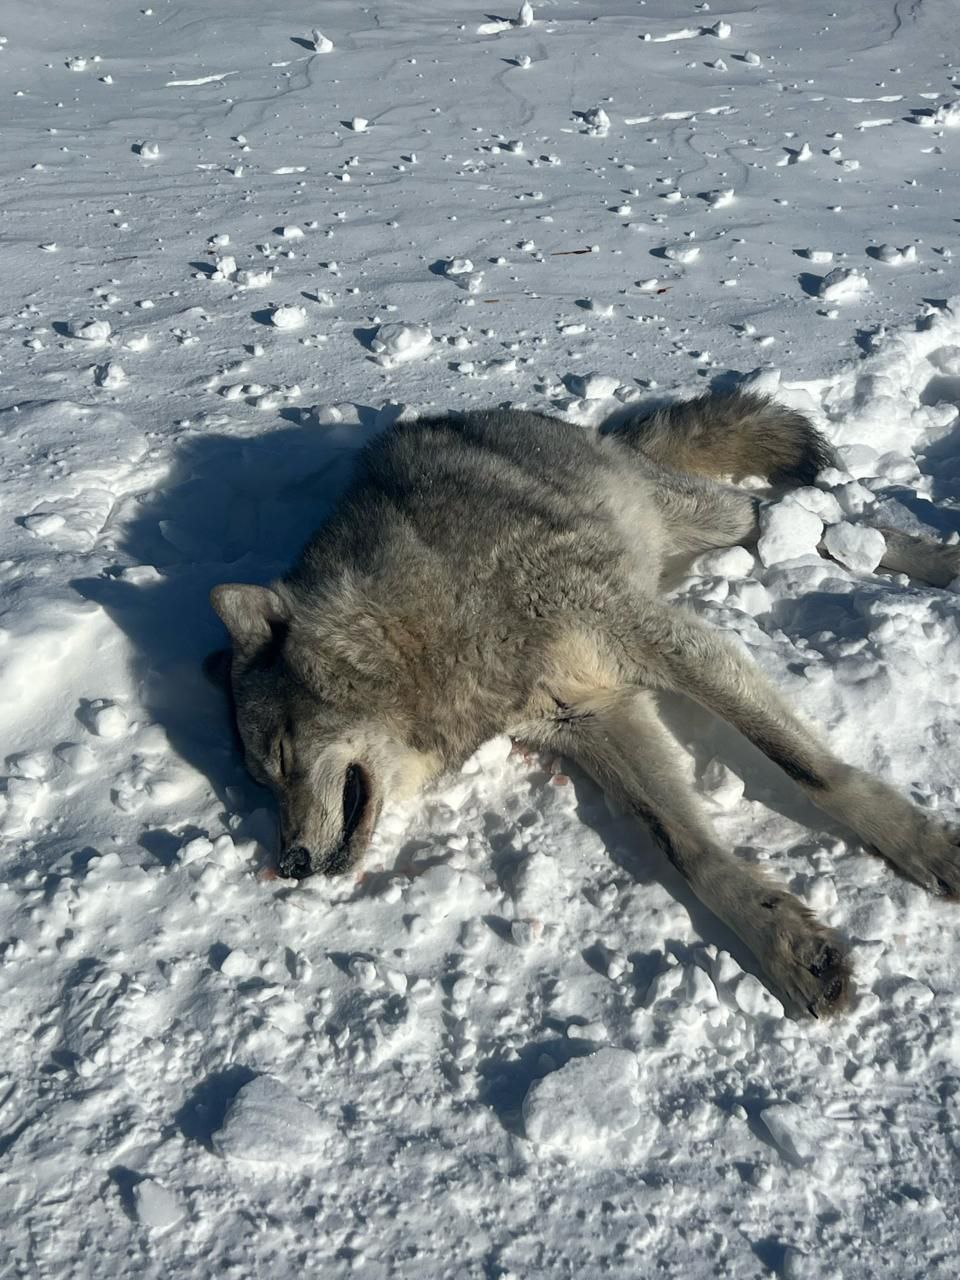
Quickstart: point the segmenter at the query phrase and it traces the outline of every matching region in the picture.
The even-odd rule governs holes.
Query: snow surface
[[[282,569],[336,497],[357,448],[388,423],[450,406],[531,405],[589,424],[607,413],[742,380],[814,415],[842,455],[780,522],[822,522],[864,562],[858,519],[876,506],[888,524],[950,536],[958,521],[960,129],[955,0],[759,3],[733,9],[667,0],[555,0],[497,14],[469,4],[153,0],[151,5],[4,3],[0,17],[0,610],[0,706],[6,778],[0,798],[0,1275],[23,1277],[357,1276],[515,1280],[531,1277],[951,1277],[957,1275],[960,1097],[960,913],[893,875],[732,733],[680,700],[663,706],[723,841],[774,871],[852,943],[858,993],[847,1018],[827,1026],[787,1020],[737,941],[695,903],[650,842],[563,762],[526,756],[501,738],[412,806],[387,812],[359,875],[295,888],[269,878],[274,815],[238,759],[224,707],[199,665],[224,640],[206,594],[217,581],[264,581]],[[842,754],[950,816],[957,812],[958,597],[824,559],[806,535],[770,564],[741,549],[700,557],[677,595],[744,645]]]

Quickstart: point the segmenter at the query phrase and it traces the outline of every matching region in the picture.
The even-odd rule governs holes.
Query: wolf
[[[852,986],[844,943],[780,883],[722,847],[687,777],[678,745],[658,717],[657,695],[666,690],[688,696],[732,725],[786,773],[816,805],[929,891],[956,898],[960,890],[960,831],[935,820],[885,783],[839,760],[734,643],[664,596],[663,583],[679,557],[758,540],[761,496],[733,482],[760,475],[774,491],[811,483],[836,457],[805,415],[763,397],[740,391],[705,396],[589,429],[544,414],[518,410],[475,411],[394,425],[365,448],[344,498],[286,575],[271,585],[224,584],[213,588],[212,603],[229,632],[231,697],[249,772],[278,799],[281,839],[278,869],[286,878],[341,874],[360,860],[386,800],[406,796],[462,762],[485,740],[500,733],[574,760],[625,811],[640,819],[696,896],[749,946],[773,990],[793,1009],[819,1016],[843,1009]],[[960,550],[886,529],[882,566],[944,588],[960,573]]]

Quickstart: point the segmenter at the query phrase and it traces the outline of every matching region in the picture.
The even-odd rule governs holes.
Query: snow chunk
[[[791,492],[790,498],[819,517],[826,525],[839,523],[844,518],[839,502],[832,493],[813,487],[802,487]]]
[[[666,258],[684,265],[694,262],[700,256],[700,246],[686,243],[668,245],[663,247],[663,253]]]
[[[719,39],[728,39],[732,33],[732,25],[724,20],[720,20],[710,28],[706,28],[704,34],[711,35]]]
[[[461,767],[461,773],[465,775],[473,775],[502,765],[511,755],[513,745],[509,736],[502,734],[487,740],[467,759]]]
[[[99,343],[105,341],[110,337],[112,330],[109,321],[102,319],[94,319],[81,322],[71,322],[68,326],[69,336],[86,341]]]
[[[277,1079],[263,1074],[241,1088],[231,1103],[222,1126],[212,1137],[215,1152],[226,1158],[283,1164],[319,1155],[332,1135],[332,1128],[313,1108],[302,1102]]]
[[[237,271],[237,265],[236,258],[230,254],[217,255],[214,261],[215,270],[209,278],[212,282],[228,282],[232,281]]]
[[[955,101],[941,104],[934,109],[919,109],[914,111],[910,118],[912,123],[928,128],[956,127],[960,126],[960,99]]]
[[[473,272],[474,268],[473,262],[468,258],[453,258],[445,261],[443,267],[444,274],[447,276],[456,276]]]
[[[739,1009],[750,1016],[771,1016],[784,1017],[783,1004],[769,992],[753,974],[744,974],[737,983],[734,992],[734,998]]]
[[[391,367],[421,358],[426,355],[433,341],[433,336],[430,327],[400,322],[380,325],[370,347],[385,367]]]
[[[618,378],[593,372],[585,375],[570,375],[567,384],[572,394],[584,400],[601,400],[611,398],[621,383]]]
[[[134,1186],[132,1191],[134,1207],[138,1221],[142,1225],[160,1233],[179,1223],[186,1214],[179,1197],[151,1178],[146,1178]]]
[[[801,256],[814,263],[823,265],[828,264],[833,261],[834,255],[830,250],[808,248],[800,251]]]
[[[271,267],[262,269],[240,269],[236,275],[236,283],[245,288],[262,288],[267,286],[273,281],[274,271]]]
[[[879,530],[866,526],[840,522],[829,527],[824,536],[824,545],[832,557],[855,573],[872,573],[878,566],[886,549],[886,543],[883,535]]]
[[[774,1141],[780,1149],[795,1160],[805,1163],[820,1159],[825,1148],[836,1145],[837,1136],[822,1112],[788,1102],[774,1104],[761,1111],[760,1117]]]
[[[822,279],[818,288],[818,295],[825,303],[840,303],[853,300],[869,289],[869,284],[865,276],[855,269],[837,267]]]
[[[290,330],[301,327],[306,321],[307,315],[304,308],[296,304],[283,304],[272,308],[270,319],[273,326],[282,330]]]
[[[118,389],[126,383],[127,375],[121,366],[116,362],[109,362],[98,367],[95,371],[94,379],[97,386],[109,390]]]
[[[606,136],[611,124],[609,117],[601,105],[582,113],[582,120],[587,126],[586,132],[592,136]]]
[[[57,512],[41,512],[30,514],[22,519],[22,526],[30,533],[39,537],[45,537],[56,532],[65,527],[67,521],[63,515]]]
[[[722,188],[707,193],[707,202],[710,208],[721,208],[732,203],[735,197],[735,192],[733,188]]]
[[[696,572],[705,576],[716,576],[728,578],[746,577],[752,573],[754,568],[754,558],[751,552],[741,545],[707,552],[697,558],[694,565]]]
[[[909,245],[901,248],[885,243],[877,248],[873,255],[878,260],[888,265],[897,266],[917,262],[917,250],[916,245]]]
[[[703,794],[720,810],[729,811],[736,807],[743,798],[745,787],[744,781],[718,759],[713,758],[701,772],[700,781]]]
[[[106,738],[118,738],[126,731],[128,723],[126,715],[118,705],[106,699],[94,699],[84,710],[83,721],[87,728],[96,736]]]
[[[591,1056],[573,1059],[558,1070],[531,1084],[523,1103],[523,1117],[527,1137],[541,1147],[562,1153],[573,1159],[596,1152],[611,1139],[635,1126],[641,1117],[636,1097],[638,1067],[636,1057],[625,1049],[603,1048]]]
[[[317,29],[313,29],[311,33],[311,42],[314,49],[317,53],[330,53],[334,48],[334,42],[325,36]]]
[[[823,523],[819,516],[789,497],[766,508],[760,514],[761,535],[756,546],[763,565],[768,566],[809,554],[816,554],[819,541],[823,533]]]
[[[230,951],[221,963],[220,970],[226,977],[240,979],[250,976],[256,966],[254,959],[241,949],[236,949]]]

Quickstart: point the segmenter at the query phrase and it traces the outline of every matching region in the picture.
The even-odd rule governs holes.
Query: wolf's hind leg
[[[904,533],[879,524],[874,525],[884,536],[886,547],[879,566],[894,572],[903,573],[939,588],[945,588],[960,576],[960,545],[949,545]]]
[[[960,898],[960,831],[934,820],[889,785],[842,762],[827,749],[811,729],[797,717],[761,671],[731,643],[684,611],[652,601],[639,603],[636,637],[638,682],[649,687],[669,688],[691,697],[732,724],[803,788],[816,805],[849,827],[867,844],[929,890]]]
[[[579,695],[574,702],[559,706],[555,717],[518,730],[520,735],[568,755],[587,771],[619,805],[645,822],[668,858],[703,903],[741,937],[755,955],[780,996],[817,1016],[839,1010],[848,999],[849,971],[840,942],[798,900],[759,869],[732,856],[720,847],[689,783],[685,780],[677,746],[660,721],[650,693],[630,687]]]

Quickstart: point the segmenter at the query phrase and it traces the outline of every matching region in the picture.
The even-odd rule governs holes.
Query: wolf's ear
[[[242,653],[258,649],[275,639],[277,631],[286,625],[289,616],[279,595],[271,589],[254,585],[226,584],[213,588],[210,597],[212,605],[225,625],[237,650]]]

